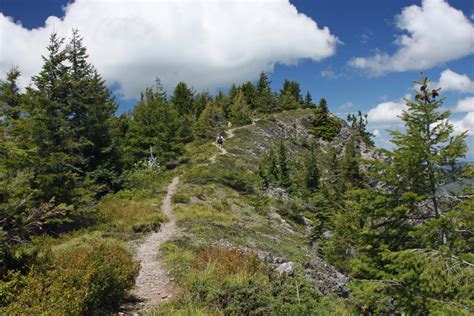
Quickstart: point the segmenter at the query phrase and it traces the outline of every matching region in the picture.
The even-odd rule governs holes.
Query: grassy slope
[[[218,156],[215,164],[209,164],[208,158],[218,152],[211,144],[197,146],[192,145],[187,148],[191,158],[189,164],[181,170],[183,173],[177,194],[188,203],[178,204],[174,207],[178,220],[178,225],[182,231],[181,237],[163,245],[164,258],[171,272],[184,290],[182,299],[151,312],[151,314],[215,314],[230,313],[216,307],[209,298],[209,288],[206,295],[201,294],[195,284],[210,279],[222,283],[229,282],[227,278],[232,277],[241,280],[249,275],[245,274],[219,276],[213,271],[212,277],[208,276],[210,266],[220,267],[228,260],[226,254],[222,254],[212,262],[210,258],[207,267],[203,270],[196,266],[203,249],[244,249],[252,253],[269,253],[296,263],[295,277],[288,282],[305,283],[299,275],[302,264],[310,259],[307,239],[304,235],[304,228],[289,221],[285,224],[274,212],[281,203],[272,197],[258,191],[256,172],[260,156],[280,140],[274,135],[280,135],[290,142],[290,152],[302,149],[301,144],[309,139],[309,129],[296,128],[296,121],[306,123],[303,117],[311,113],[305,109],[285,112],[269,118],[258,121],[256,125],[235,131],[235,137],[224,142],[224,146],[228,151],[228,155]],[[338,307],[327,307],[327,311],[336,311]],[[292,170],[299,170],[298,161]],[[308,289],[309,296],[314,294]],[[281,310],[282,314],[290,312]],[[293,176],[299,177],[296,171]],[[244,313],[243,309],[236,313]],[[269,279],[279,279],[275,276]],[[253,274],[252,278],[259,278]],[[220,288],[216,286],[218,292]]]

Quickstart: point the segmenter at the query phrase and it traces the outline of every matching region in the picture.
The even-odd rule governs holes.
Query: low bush
[[[190,201],[190,197],[184,194],[174,194],[172,197],[172,202],[175,203],[188,204]]]
[[[79,238],[75,238],[39,255],[50,258],[50,263],[33,267],[29,273],[16,281],[19,285],[14,292],[14,300],[5,308],[4,312],[9,315],[39,314],[76,315],[91,315],[107,313],[115,309],[121,304],[126,293],[133,285],[139,269],[138,263],[132,261],[132,257],[118,240],[100,238],[98,235],[86,235]]]
[[[135,233],[143,233],[150,232],[154,231],[155,232],[159,231],[161,224],[164,220],[163,214],[159,213],[153,213],[155,214],[150,214],[144,218],[138,221],[137,223],[133,224],[132,228]]]

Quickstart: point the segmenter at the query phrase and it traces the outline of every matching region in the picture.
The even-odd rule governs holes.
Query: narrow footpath
[[[167,241],[174,236],[177,231],[175,215],[172,210],[172,206],[171,197],[175,194],[177,186],[179,182],[179,177],[175,177],[169,185],[167,189],[167,193],[161,206],[161,210],[169,219],[167,223],[162,224],[158,232],[150,234],[138,248],[134,259],[140,262],[141,266],[139,274],[137,278],[135,287],[132,291],[133,296],[138,299],[138,303],[132,308],[134,311],[146,309],[160,304],[172,298],[176,293],[176,286],[163,267],[158,257],[160,245]]]

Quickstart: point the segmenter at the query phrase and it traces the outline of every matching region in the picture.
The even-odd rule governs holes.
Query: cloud
[[[354,104],[351,102],[346,102],[338,106],[338,109],[345,110],[353,108]]]
[[[417,69],[427,69],[451,60],[455,60],[474,53],[474,27],[471,21],[459,10],[452,7],[444,0],[423,0],[421,7],[414,5],[404,8],[396,18],[396,25],[399,29],[409,33],[397,36],[395,43],[398,47],[397,51],[391,55],[385,52],[377,52],[371,57],[356,57],[349,61],[349,65],[356,68],[363,69],[374,75],[380,75],[387,72],[398,72]]]
[[[406,101],[401,99],[397,101],[389,101],[380,103],[373,108],[369,110],[368,115],[368,122],[374,126],[401,125],[403,120],[399,117],[406,108]]]
[[[166,89],[171,89],[178,81],[184,81],[198,89],[223,87],[235,82],[256,79],[261,70],[271,71],[276,63],[291,65],[304,58],[319,61],[334,54],[339,41],[327,27],[320,28],[314,20],[301,13],[287,0],[238,1],[234,0],[213,1],[199,0],[145,0],[136,2],[116,0],[77,0],[65,8],[64,18],[49,17],[42,28],[28,30],[0,13],[0,72],[6,72],[11,66],[18,65],[24,74],[21,84],[26,85],[30,76],[39,72],[42,63],[40,55],[46,53],[49,35],[54,31],[63,36],[69,36],[73,28],[79,29],[92,61],[109,85],[118,84],[126,98],[136,97],[143,88],[153,83],[156,76],[160,77]]]
[[[336,79],[338,76],[334,71],[330,70],[322,70],[320,73],[321,77],[329,79]]]
[[[455,111],[458,112],[474,112],[474,97],[466,97],[466,98],[459,100],[455,108]]]
[[[455,135],[456,134],[460,134],[463,132],[467,131],[467,135],[472,136],[474,136],[474,112],[468,112],[465,117],[459,120],[451,120],[452,125],[453,125]]]
[[[474,92],[474,82],[465,74],[459,74],[450,70],[451,69],[446,69],[441,73],[439,81],[437,83],[433,83],[434,86],[442,88],[442,91],[454,91],[461,92],[470,93]]]

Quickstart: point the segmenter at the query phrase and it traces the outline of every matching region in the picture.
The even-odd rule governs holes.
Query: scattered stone
[[[281,264],[274,270],[278,273],[283,275],[287,275],[291,276],[294,272],[294,263],[292,262],[286,262]]]
[[[179,162],[175,161],[169,161],[171,162],[167,162],[165,165],[165,166],[167,170],[170,170],[174,169],[178,166]]]

